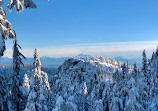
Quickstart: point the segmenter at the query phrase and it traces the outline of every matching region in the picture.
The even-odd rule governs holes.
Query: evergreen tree
[[[150,102],[149,100],[150,104],[149,110],[158,110],[158,103],[157,99],[158,95],[158,49],[157,47],[156,52],[155,54],[153,50],[153,52],[150,62],[149,66],[148,71],[150,75],[150,81],[149,92],[150,90],[149,94]]]
[[[77,109],[77,105],[70,101],[66,102],[66,110],[69,111],[79,111]]]
[[[1,65],[0,68],[0,110],[2,111],[6,111],[11,110],[12,106],[11,108],[10,95],[7,83],[6,78],[4,75],[4,74],[2,70]]]
[[[51,111],[66,111],[66,106],[65,102],[61,96],[60,95],[57,99],[55,106],[55,108]]]
[[[19,51],[19,47],[21,50],[21,47],[17,44],[17,40],[14,41],[13,52],[13,68],[12,83],[12,87],[11,91],[12,95],[11,98],[12,96],[12,104],[13,110],[21,111],[25,108],[25,104],[26,104],[24,100],[25,98],[26,100],[26,96],[22,87],[22,82],[19,75],[20,71],[20,70],[21,65],[24,65],[22,61],[22,58],[25,58],[21,52]]]
[[[158,58],[158,45],[156,51],[156,55]]]
[[[1,6],[0,9],[0,22],[1,20],[0,24],[1,22],[0,27],[1,27],[0,30],[0,55],[2,56],[5,49],[5,39],[8,37],[14,39],[15,37],[15,36],[11,29],[12,26],[10,22],[9,22],[5,19],[6,15],[6,14],[3,8]],[[16,11],[19,12],[23,10],[23,7],[22,2],[24,2],[25,9],[26,8],[36,8],[36,6],[32,0],[10,0],[8,4],[7,7],[9,10],[10,11],[15,7],[16,7]],[[4,1],[5,0],[0,0],[0,5],[7,6],[6,5],[7,4],[3,5]]]
[[[102,100],[96,100],[95,107],[95,111],[104,111],[103,108]]]
[[[147,97],[146,100],[148,100],[149,103],[149,98],[150,98],[149,95],[150,94],[150,84],[151,84],[150,81],[151,80],[150,72],[149,72],[149,68],[151,67],[148,65],[148,63],[147,63],[147,57],[146,56],[145,50],[143,52],[142,56],[143,56],[143,59],[142,59],[142,74],[143,74],[143,79],[142,80],[144,82],[145,85],[144,86],[146,86],[144,87],[147,94]],[[147,102],[147,101],[146,102]]]
[[[110,105],[112,100],[113,91],[112,90],[112,83],[111,85],[110,81],[108,81],[105,83],[105,87],[104,90],[102,94],[103,98],[102,101],[103,99],[103,106],[105,111],[108,111],[110,109]]]
[[[125,62],[122,66],[121,79],[123,79],[124,80],[126,76],[127,72],[126,68],[127,70]]]
[[[35,76],[35,80],[37,84],[37,82],[39,80],[40,82],[42,82],[42,76],[41,76],[41,62],[40,62],[40,59],[38,55],[38,50],[36,48],[34,52],[33,72]],[[39,79],[37,80],[37,79]],[[39,86],[39,85],[38,85]]]
[[[27,89],[28,91],[30,86],[29,82],[29,79],[26,73],[24,76],[23,83],[23,87]]]
[[[36,88],[35,89],[36,94],[37,92],[36,101],[37,99],[35,106],[35,107],[37,110],[41,109],[40,104],[39,106],[40,96],[40,92],[42,81],[41,68],[41,64],[40,59],[38,55],[38,50],[36,49],[35,48],[34,55],[33,70],[34,75],[35,79]]]
[[[128,66],[124,63],[122,66],[121,77],[118,83],[117,82],[118,85],[116,86],[120,87],[115,91],[117,91],[117,95],[118,94],[121,101],[121,103],[120,103],[123,109],[124,109],[125,105],[125,104],[127,101],[128,94],[128,90],[127,83],[129,79],[129,70]]]
[[[32,69],[33,73],[31,77],[30,84],[30,89],[29,94],[28,101],[27,105],[25,109],[27,111],[46,111],[48,110],[46,101],[43,87],[43,84],[41,72],[42,72],[41,69],[41,65],[40,58],[39,58],[37,49],[35,49],[34,56],[33,71]],[[46,82],[45,84],[44,87],[45,85],[44,89],[45,88],[47,87],[45,86],[46,85],[48,86],[50,85]],[[46,77],[45,80],[45,82],[47,78],[48,80],[48,77]]]
[[[137,77],[138,71],[136,64],[134,62],[134,67],[133,70],[132,75],[135,79]]]
[[[40,88],[39,97],[36,103],[37,111],[48,111],[48,110],[45,97],[44,93],[44,89],[43,88],[42,83],[40,83]]]
[[[36,85],[35,80],[34,74],[32,74],[30,80],[30,87],[29,94],[26,107],[25,110],[26,111],[37,111],[36,107],[35,107],[37,99]]]
[[[2,7],[0,7],[0,56],[3,56],[3,54],[6,48],[5,45],[5,41],[7,38],[8,37],[14,39],[15,37],[15,35],[11,29],[12,28],[12,24],[7,20],[5,19],[6,17],[6,13]],[[26,8],[36,8],[36,6],[32,0],[10,0],[10,1],[7,6],[7,7],[9,10],[10,11],[15,7],[16,7],[16,11],[19,12],[23,10],[24,9],[22,3],[20,2],[24,2],[25,9]],[[0,0],[0,5],[3,5],[4,1],[3,3],[3,0]],[[5,4],[4,6],[6,6]]]
[[[1,82],[0,87],[1,87],[0,90],[0,110],[4,110],[4,100],[6,92],[5,83],[5,79],[2,73],[1,68],[0,70],[0,84]]]
[[[112,99],[111,103],[110,104],[110,109],[108,110],[104,110],[107,111],[121,111],[121,108],[119,102],[119,98],[117,96],[113,96]]]
[[[135,79],[132,77],[131,77],[127,84],[128,86],[129,91],[128,92],[128,99],[125,105],[125,111],[130,111],[128,110],[133,111],[143,111],[144,109],[141,103],[140,104],[139,90],[137,87]]]
[[[15,35],[12,30],[11,31],[12,26],[10,22],[7,22],[9,21],[5,19],[6,17],[6,13],[2,7],[0,7],[0,56],[3,56],[4,52],[6,48],[5,43],[5,39],[6,41],[7,37],[14,39],[15,37]]]
[[[112,78],[114,82],[118,82],[119,81],[121,76],[119,71],[118,68],[114,74],[113,72]]]
[[[100,62],[105,62],[105,60],[101,55],[99,59],[100,59]]]
[[[47,73],[42,72],[42,73],[44,77],[44,81],[42,82],[44,82],[43,86],[45,98],[48,110],[48,111],[52,110],[52,94],[50,86],[48,81],[48,77]]]
[[[147,59],[146,54],[144,49],[142,56],[143,56],[142,63],[142,71],[147,79],[148,76],[147,73]]]

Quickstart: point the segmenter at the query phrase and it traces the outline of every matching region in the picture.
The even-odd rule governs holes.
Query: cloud
[[[144,49],[146,50],[148,55],[150,56],[153,50],[155,50],[157,45],[158,45],[158,41],[136,41],[132,42],[116,42],[104,43],[86,44],[80,44],[66,45],[51,47],[53,46],[45,47],[39,47],[39,54],[40,56],[57,57],[66,57],[75,56],[82,53],[83,54],[87,54],[96,56],[100,56],[100,55],[104,56],[108,56],[113,57],[120,56],[128,58],[132,58],[141,57],[142,52]],[[34,48],[24,48],[22,52],[23,52],[24,55],[28,57],[32,57],[33,55]],[[12,55],[12,50],[8,48],[4,56],[11,57]]]

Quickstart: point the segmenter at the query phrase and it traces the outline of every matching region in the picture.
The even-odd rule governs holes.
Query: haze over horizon
[[[158,41],[138,41],[134,42],[113,42],[90,44],[74,44],[70,45],[52,46],[43,47],[27,48],[23,48],[22,53],[27,57],[33,57],[34,49],[37,48],[38,48],[39,52],[39,56],[42,57],[42,56],[53,57],[59,58],[60,57],[72,57],[81,54],[89,55],[94,56],[100,56],[113,57],[118,57],[120,56],[126,58],[141,58],[142,56],[142,51],[145,50],[146,50],[148,58],[149,57],[150,57],[152,53],[157,47]],[[7,48],[6,53],[5,51],[4,57],[12,57],[12,49]],[[12,44],[11,42],[10,40],[10,44]]]

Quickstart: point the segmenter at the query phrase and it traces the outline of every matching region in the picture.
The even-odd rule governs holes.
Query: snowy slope
[[[77,105],[78,109],[77,107],[78,110],[82,110],[83,107],[81,107],[82,102],[85,102],[84,98],[85,99],[89,99],[88,102],[93,102],[91,103],[86,103],[88,104],[92,104],[90,108],[95,107],[94,104],[96,104],[96,100],[102,99],[102,94],[105,87],[106,81],[110,80],[111,82],[112,78],[112,74],[118,70],[116,69],[121,70],[121,67],[122,63],[118,62],[114,61],[116,60],[108,59],[104,60],[103,58],[98,59],[98,58],[89,59],[87,58],[71,58],[67,60],[58,68],[58,73],[54,76],[53,77],[51,81],[51,86],[54,100],[52,104],[58,104],[56,103],[59,97],[61,98],[62,97],[64,101],[62,104],[69,102],[70,99],[70,97],[73,104]],[[79,101],[82,99],[84,101]],[[74,98],[76,99],[71,99]]]
[[[90,74],[94,73],[98,75],[101,75],[102,77],[102,78],[98,80],[106,79],[106,80],[111,78],[112,74],[118,69],[119,70],[121,70],[121,65],[124,63],[120,62],[116,62],[113,58],[113,60],[109,59],[103,60],[99,59],[81,58],[71,58],[67,60],[59,67],[59,71],[57,75],[62,73],[69,72],[69,73],[76,72],[78,69],[78,73],[79,71],[80,75],[84,75],[86,73]],[[72,76],[74,76],[73,74]]]

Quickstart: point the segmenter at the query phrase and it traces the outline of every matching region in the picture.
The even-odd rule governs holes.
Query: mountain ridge
[[[42,63],[42,66],[47,67],[53,67],[57,68],[64,63],[64,61],[72,57],[59,57],[61,58],[48,57],[44,56],[40,58]],[[125,63],[129,62],[128,63],[129,65],[133,65],[135,62],[140,69],[141,66],[141,60],[143,59],[139,58],[132,58],[128,59],[130,58],[126,58],[120,56],[113,58],[117,61],[121,61]],[[12,64],[12,58],[5,57],[1,57],[3,58],[0,58],[0,63],[3,64]],[[23,60],[24,64],[32,64],[33,62],[33,58],[28,58]],[[80,54],[74,57],[92,58],[94,57],[90,55]],[[106,57],[107,56],[103,57],[106,58]]]

